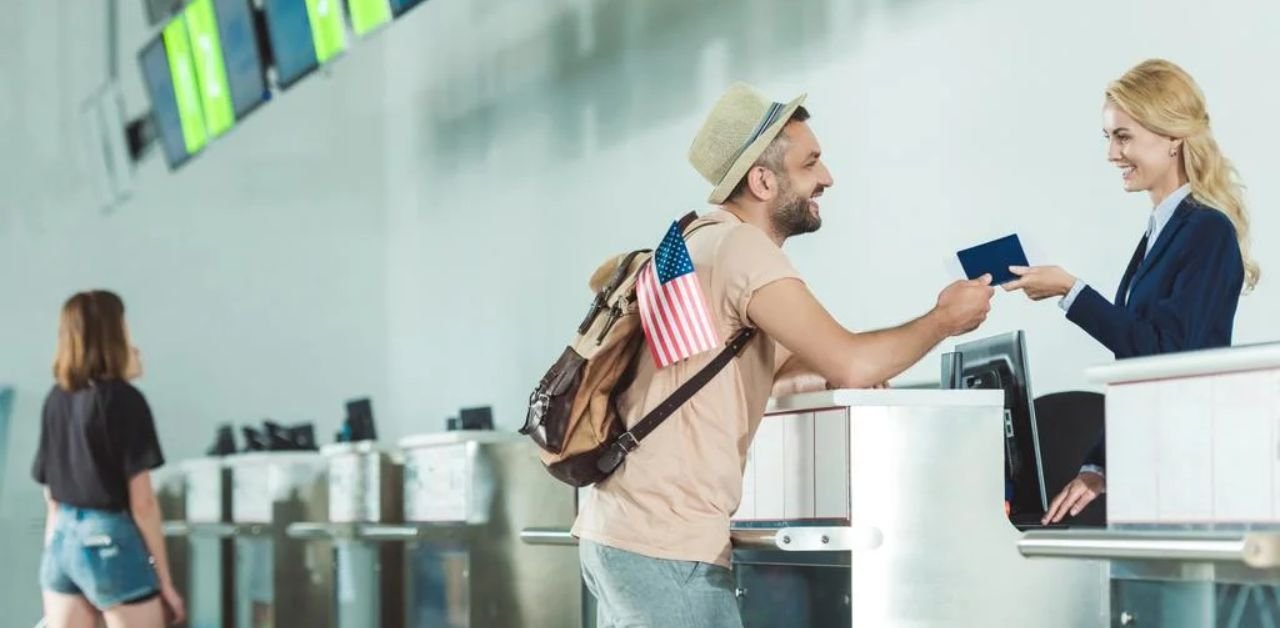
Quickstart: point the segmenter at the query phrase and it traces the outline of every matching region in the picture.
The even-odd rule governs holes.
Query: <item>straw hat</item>
[[[714,204],[722,204],[751,167],[786,124],[799,106],[803,104],[806,96],[802,95],[786,104],[772,102],[746,83],[734,83],[715,105],[692,143],[689,153],[689,161],[702,176],[715,187],[708,200]]]

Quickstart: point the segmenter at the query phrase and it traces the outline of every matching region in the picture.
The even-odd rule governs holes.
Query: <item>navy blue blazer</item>
[[[1144,258],[1144,235],[1122,278],[1113,304],[1093,289],[1086,287],[1071,305],[1066,317],[1114,353],[1117,359],[1229,346],[1232,341],[1234,318],[1244,281],[1243,261],[1234,227],[1224,213],[1200,204],[1189,195],[1177,208]],[[1105,467],[1105,441],[1101,439],[1086,459],[1086,463]]]

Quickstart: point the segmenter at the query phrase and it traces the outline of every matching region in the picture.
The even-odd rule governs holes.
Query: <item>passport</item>
[[[959,251],[957,255],[968,279],[975,279],[985,274],[992,274],[992,285],[1001,285],[1019,278],[1008,270],[1008,266],[1029,266],[1026,255],[1016,233]]]

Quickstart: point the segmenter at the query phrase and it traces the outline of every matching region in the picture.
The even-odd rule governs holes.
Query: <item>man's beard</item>
[[[794,192],[789,177],[779,177],[780,184],[779,193],[779,203],[770,216],[771,223],[775,232],[783,238],[815,232],[820,229],[822,223],[821,216],[817,215],[810,210],[809,203],[811,195],[802,195]]]

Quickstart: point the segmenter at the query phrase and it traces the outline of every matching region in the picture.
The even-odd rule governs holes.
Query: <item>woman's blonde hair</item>
[[[1191,76],[1173,62],[1152,58],[1139,64],[1108,85],[1105,96],[1148,130],[1166,137],[1183,140],[1181,158],[1190,182],[1192,196],[1202,204],[1222,211],[1234,225],[1244,263],[1245,291],[1250,291],[1259,281],[1260,269],[1250,252],[1249,220],[1238,175],[1233,165],[1222,153],[1213,136],[1203,94]]]
[[[125,379],[130,364],[131,354],[124,319],[124,306],[122,300],[112,292],[96,290],[74,294],[62,307],[53,371],[59,387],[69,392],[86,388],[91,382],[113,379]]]

